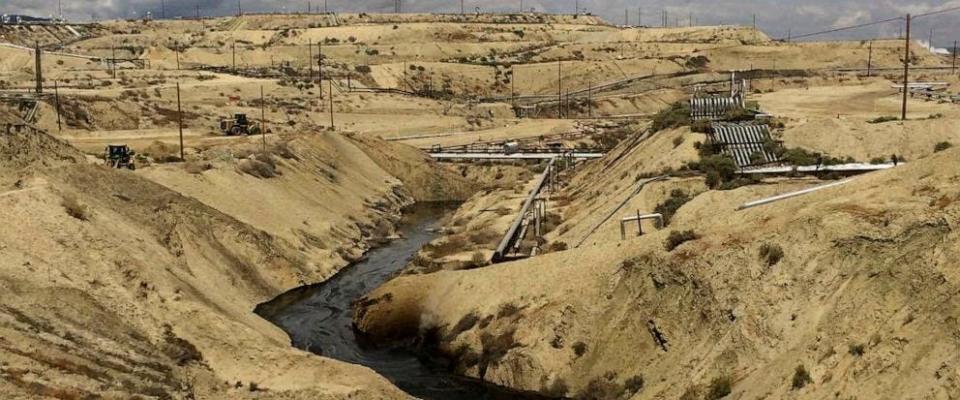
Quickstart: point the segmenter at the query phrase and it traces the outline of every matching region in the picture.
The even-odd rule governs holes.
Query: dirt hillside
[[[764,185],[701,194],[681,208],[666,229],[624,241],[610,234],[583,247],[483,269],[401,277],[369,296],[392,299],[358,311],[358,325],[365,331],[384,336],[420,336],[454,359],[461,373],[513,388],[588,398],[708,398],[730,386],[735,398],[810,398],[865,396],[873,398],[932,398],[958,395],[954,329],[958,303],[949,299],[956,278],[949,268],[958,247],[954,219],[960,194],[954,186],[960,152],[952,149],[892,170],[860,177],[841,187],[755,209],[736,211],[738,204],[788,190],[790,186]],[[693,230],[696,238],[669,250],[664,246],[671,231]],[[600,213],[590,212],[587,218],[597,222]]]

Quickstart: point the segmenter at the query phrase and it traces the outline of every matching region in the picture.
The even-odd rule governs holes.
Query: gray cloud
[[[759,27],[774,37],[786,37],[789,31],[795,35],[912,13],[917,14],[960,5],[960,0],[951,0],[947,2],[878,0],[810,0],[801,2],[785,0],[643,0],[637,1],[615,0],[523,0],[524,9],[534,8],[538,11],[572,13],[577,5],[614,23],[624,23],[624,9],[629,9],[630,23],[636,25],[638,12],[642,11],[645,25],[659,25],[661,12],[668,11],[671,24],[679,22],[685,26],[691,16],[700,24],[737,24],[750,25],[756,13]],[[160,16],[162,2],[167,16],[193,16],[198,4],[203,15],[228,15],[237,13],[237,0],[62,0],[64,14],[69,18],[83,20],[114,18],[136,18],[148,12]],[[931,28],[935,33],[935,42],[940,46],[952,45],[954,39],[960,39],[960,11],[917,20],[915,28],[925,39]],[[322,7],[324,0],[239,0],[244,12],[306,11],[308,1],[313,8]],[[58,0],[2,0],[0,12],[48,16],[57,14]],[[330,10],[340,12],[392,12],[394,0],[326,0]],[[455,0],[403,0],[403,10],[411,12],[460,12],[460,2]],[[901,29],[895,22],[883,25],[826,36],[822,38],[865,39],[874,37],[896,35]],[[479,6],[484,11],[502,12],[519,10],[521,0],[463,0],[468,12]]]

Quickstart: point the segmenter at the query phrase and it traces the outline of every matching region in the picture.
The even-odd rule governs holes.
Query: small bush
[[[205,162],[200,162],[192,161],[184,164],[184,169],[187,173],[192,174],[201,174],[205,171],[209,170],[213,168],[212,164]]]
[[[892,116],[882,116],[867,121],[868,123],[875,124],[885,123],[888,122],[895,121],[899,120],[899,118]]]
[[[501,305],[497,313],[497,318],[505,318],[510,317],[516,315],[520,311],[519,307],[512,303],[508,303]]]
[[[934,151],[935,153],[939,152],[944,151],[952,147],[952,144],[949,142],[938,142],[934,147]]]
[[[663,218],[663,225],[668,226],[676,211],[692,199],[686,192],[680,189],[671,190],[670,198],[655,207],[654,212],[662,214]]]
[[[645,383],[644,378],[640,375],[636,375],[626,380],[624,384],[624,388],[627,392],[631,394],[631,395],[636,393],[643,389]]]
[[[860,357],[864,355],[865,353],[865,345],[860,343],[856,343],[854,344],[850,344],[848,348],[848,353],[856,357]]]
[[[690,230],[684,231],[672,231],[669,235],[665,243],[665,249],[668,251],[672,251],[679,246],[684,243],[690,241],[698,239],[698,235],[694,231]]]
[[[732,382],[730,378],[725,376],[713,379],[710,384],[705,398],[707,400],[718,400],[728,395],[732,392]]]
[[[576,356],[579,358],[586,354],[588,348],[587,344],[581,341],[577,341],[572,347]]]
[[[560,252],[568,250],[568,246],[567,243],[560,241],[556,241],[558,242],[551,242],[549,249],[548,247],[549,252]]]
[[[263,161],[251,159],[241,161],[238,167],[242,172],[255,177],[265,179],[272,178],[278,175],[275,166]]]
[[[780,246],[776,244],[765,243],[760,246],[759,253],[760,259],[764,261],[767,266],[773,266],[777,264],[783,258],[784,254],[783,250]]]
[[[72,195],[64,195],[61,204],[63,206],[67,214],[72,217],[82,221],[89,221],[89,215],[86,206],[80,204],[78,200]]]
[[[653,117],[653,121],[650,129],[655,132],[667,129],[688,125],[691,123],[690,116],[690,107],[688,103],[684,101],[681,101],[673,104],[669,107],[660,111]]]
[[[672,143],[675,149],[684,143],[684,138],[683,136],[679,136],[675,138],[674,138]]]
[[[798,365],[795,370],[795,372],[792,381],[792,388],[795,390],[801,389],[807,385],[813,382],[811,377],[809,373],[803,365]]]
[[[470,267],[475,268],[479,268],[487,265],[487,259],[482,251],[477,251],[472,254],[470,262]]]
[[[725,182],[733,180],[736,176],[738,168],[734,160],[728,156],[715,155],[702,158],[697,165],[697,169],[706,174],[706,182],[707,186],[713,189],[720,187]]]

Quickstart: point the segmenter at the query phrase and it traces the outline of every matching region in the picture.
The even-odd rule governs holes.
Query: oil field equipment
[[[136,153],[126,145],[108,145],[105,150],[105,164],[114,168],[126,168],[132,170],[136,169],[132,158]]]
[[[220,121],[220,129],[223,134],[229,136],[252,135],[260,134],[260,128],[259,124],[251,123],[245,113],[236,113],[232,119],[225,119]]]

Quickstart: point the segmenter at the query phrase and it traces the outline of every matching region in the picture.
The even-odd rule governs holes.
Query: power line
[[[837,28],[816,32],[814,32],[796,36],[792,36],[791,40],[792,40],[810,37],[839,32],[867,27],[882,24],[896,21],[900,21],[904,19],[902,16],[893,18],[854,25]]]
[[[956,7],[953,7],[941,10],[935,11],[917,15],[912,17],[912,19],[915,19],[924,17],[937,15],[946,13],[960,10],[960,6]]]

